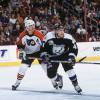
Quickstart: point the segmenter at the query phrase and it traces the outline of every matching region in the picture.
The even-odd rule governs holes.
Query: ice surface
[[[51,83],[42,69],[40,65],[32,65],[32,66],[27,72],[22,82],[17,91],[12,91],[11,88],[12,84],[14,84],[19,67],[0,67],[0,100],[100,100],[100,65],[88,64],[76,64],[75,69],[76,74],[77,74],[80,87],[83,89],[83,95],[77,95],[77,94],[74,89],[71,83],[68,78],[68,77],[64,72],[60,64],[58,72],[63,75],[64,85],[63,89],[58,91],[53,88]]]

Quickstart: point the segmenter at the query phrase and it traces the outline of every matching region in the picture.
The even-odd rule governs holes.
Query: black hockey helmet
[[[56,38],[64,38],[64,27],[60,24],[56,24],[55,27],[55,34]]]
[[[60,24],[55,24],[54,27],[55,30],[64,29],[64,27]]]

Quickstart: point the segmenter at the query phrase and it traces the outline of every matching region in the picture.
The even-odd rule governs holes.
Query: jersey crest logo
[[[60,45],[59,47],[59,45],[55,45],[54,47],[53,45],[53,53],[59,55],[63,54],[65,50],[64,45]]]

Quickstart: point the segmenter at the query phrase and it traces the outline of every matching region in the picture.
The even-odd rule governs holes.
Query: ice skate
[[[54,87],[54,88],[58,89],[62,89],[63,85],[63,83],[62,76],[60,75],[58,75],[56,80],[53,82],[52,83]]]
[[[16,90],[20,84],[21,83],[16,83],[18,84],[14,83],[16,84],[12,85],[12,90]]]
[[[72,83],[74,87],[74,88],[78,94],[81,94],[82,92],[82,90],[78,84],[78,83],[79,82],[76,81],[72,82]]]
[[[75,88],[75,89],[78,94],[81,94],[82,93],[82,89],[78,86],[80,85],[77,85],[73,87]]]

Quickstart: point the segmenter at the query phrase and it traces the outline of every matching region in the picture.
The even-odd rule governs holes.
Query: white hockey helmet
[[[28,27],[32,25],[35,25],[35,22],[33,20],[29,19],[25,21],[25,27]]]

